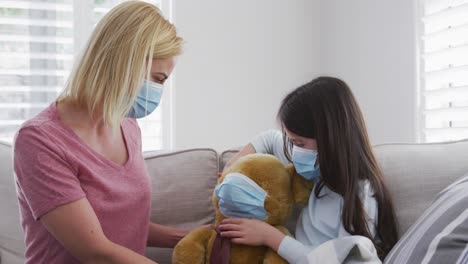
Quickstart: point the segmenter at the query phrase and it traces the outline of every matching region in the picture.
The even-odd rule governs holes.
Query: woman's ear
[[[287,170],[290,175],[292,183],[291,185],[292,187],[292,192],[295,204],[304,205],[306,205],[308,201],[312,191],[313,186],[313,182],[305,179],[305,178],[299,175],[295,170],[294,166],[292,165],[288,165]]]

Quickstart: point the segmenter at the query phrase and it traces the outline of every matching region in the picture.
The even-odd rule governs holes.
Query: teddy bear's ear
[[[313,186],[313,182],[305,179],[305,178],[299,175],[296,171],[293,165],[288,165],[287,170],[289,172],[291,179],[292,183],[291,186],[295,204],[305,205],[308,201],[312,191]]]

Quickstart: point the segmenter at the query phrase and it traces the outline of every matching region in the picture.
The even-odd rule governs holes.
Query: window
[[[22,0],[1,0],[0,5],[0,67],[0,140],[11,142],[16,131],[23,122],[37,114],[54,101],[62,89],[72,67],[74,57],[79,53],[86,43],[94,26],[104,14],[117,4],[127,0],[34,0],[30,1]],[[142,130],[144,150],[153,150],[169,147],[168,128],[163,131],[162,123],[169,119],[163,102],[156,112],[138,121]],[[161,8],[163,4],[169,5],[169,0],[147,0]],[[167,6],[162,12],[170,12]]]
[[[421,61],[421,102],[423,114],[422,127],[422,140],[427,142],[446,141],[468,138],[468,0],[421,0],[422,22],[420,47]]]

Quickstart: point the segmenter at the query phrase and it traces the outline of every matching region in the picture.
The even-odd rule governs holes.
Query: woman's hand
[[[154,223],[150,223],[147,244],[147,246],[153,247],[170,248],[174,248],[178,242],[188,234],[190,230],[181,229],[173,227],[167,226],[162,225]]]
[[[253,219],[224,219],[218,228],[221,230],[221,236],[224,237],[230,238],[233,243],[256,246],[263,245],[268,246],[277,252],[279,246],[285,235],[280,231],[276,228],[272,226],[267,223],[257,220]]]

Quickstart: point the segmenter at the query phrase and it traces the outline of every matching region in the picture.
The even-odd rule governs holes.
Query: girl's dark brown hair
[[[367,237],[373,241],[380,257],[384,258],[390,251],[397,241],[397,226],[394,208],[389,192],[384,183],[383,176],[373,152],[368,136],[362,113],[348,85],[340,79],[329,77],[319,77],[293,91],[285,97],[279,110],[278,117],[283,129],[285,153],[291,162],[290,152],[293,145],[286,136],[285,129],[303,137],[316,139],[319,154],[321,177],[315,189],[315,196],[320,199],[319,195],[324,186],[341,195],[344,201],[342,220],[345,230],[352,235],[359,235]],[[372,237],[361,198],[359,184],[360,180],[368,180],[375,193],[374,195],[378,206],[378,216],[376,230],[376,237]]]

